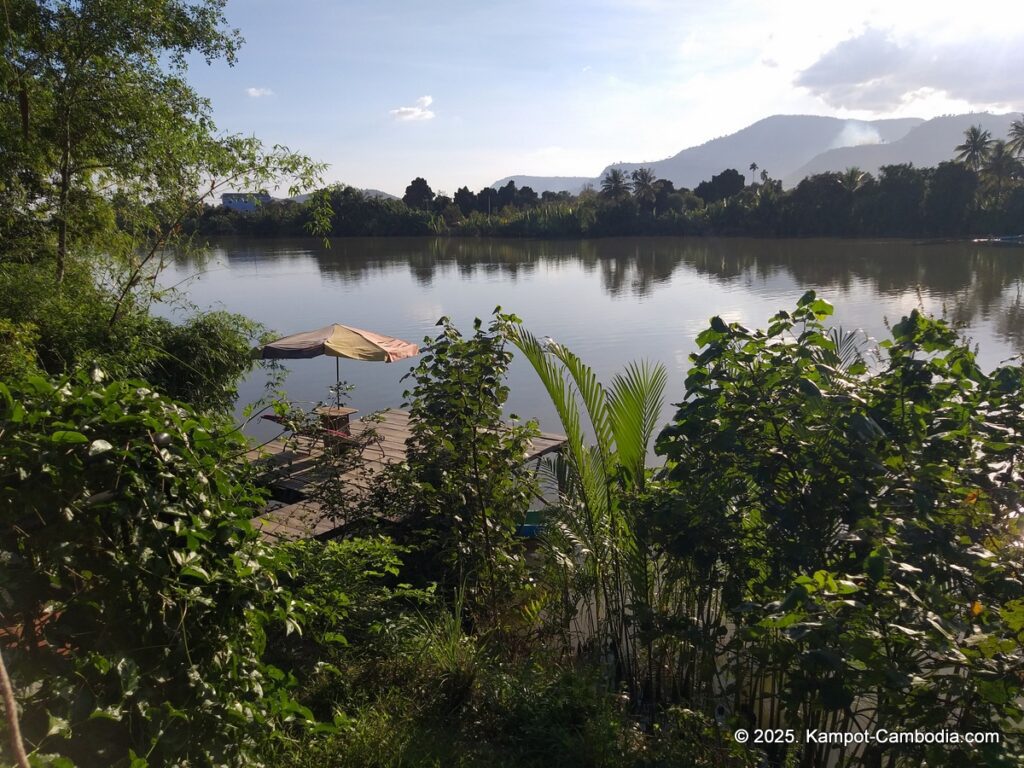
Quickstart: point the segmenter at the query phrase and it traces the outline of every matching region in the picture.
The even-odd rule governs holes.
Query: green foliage
[[[398,581],[404,550],[385,538],[367,538],[322,542],[311,540],[292,542],[281,546],[291,563],[285,583],[306,612],[303,637],[289,636],[297,642],[316,642],[324,648],[337,647],[353,653],[365,651],[379,633],[390,614],[430,600],[429,593],[415,590]],[[304,662],[321,661],[330,655],[320,650]],[[290,638],[278,638],[283,643]]]
[[[343,187],[327,191],[334,214],[328,229],[334,234],[368,236],[421,234],[500,237],[574,238],[632,235],[730,235],[799,237],[824,236],[942,237],[1019,231],[1020,186],[1024,175],[1012,131],[1008,142],[991,141],[979,162],[945,162],[934,168],[916,168],[908,164],[881,166],[876,177],[857,168],[811,175],[789,191],[764,172],[749,185],[736,169],[728,169],[699,184],[694,191],[675,188],[671,180],[657,179],[649,168],[638,168],[629,175],[613,167],[602,181],[600,194],[586,188],[577,195],[546,192],[538,197],[530,187],[517,188],[513,180],[498,189],[487,187],[475,194],[464,186],[451,198],[433,195],[424,179],[416,178],[403,201],[366,198],[359,190]],[[190,226],[206,234],[301,234],[311,215],[294,203],[277,203],[254,213],[237,213],[211,208]]]
[[[429,209],[435,195],[423,177],[417,177],[407,186],[402,201],[411,208],[418,209]]]
[[[48,269],[44,265],[13,264],[0,267],[0,319],[11,323],[32,324],[33,334],[19,336],[22,351],[38,361],[43,371],[56,376],[96,366],[113,378],[142,378],[165,395],[188,402],[202,411],[228,411],[235,403],[237,381],[254,366],[249,349],[263,335],[263,327],[241,316],[217,311],[196,314],[179,324],[151,316],[141,307],[125,312],[116,324],[109,321],[117,297],[97,283],[89,268],[80,264],[69,268],[61,291],[55,289]]]
[[[534,367],[552,400],[568,438],[567,445],[555,469],[561,493],[559,509],[551,517],[547,541],[552,559],[551,577],[556,595],[565,596],[558,620],[566,625],[583,616],[593,635],[585,640],[593,647],[608,646],[615,659],[618,682],[625,682],[635,699],[640,696],[641,679],[638,650],[649,627],[635,617],[649,616],[655,588],[656,564],[650,558],[650,549],[626,502],[645,488],[647,477],[646,456],[662,405],[667,375],[662,365],[632,364],[605,389],[591,369],[567,349],[553,342],[545,345],[522,327],[516,327],[512,340]],[[592,448],[585,445],[584,412],[597,442]],[[547,608],[555,614],[556,603]]]
[[[252,367],[251,349],[265,332],[261,325],[240,315],[219,311],[198,313],[180,324],[148,318],[148,325],[155,331],[151,359],[135,374],[144,378],[169,397],[187,402],[198,410],[228,412],[237,400],[237,383]]]
[[[536,489],[535,481],[523,463],[528,441],[536,431],[535,423],[507,425],[502,416],[509,390],[505,378],[512,356],[507,342],[514,317],[500,314],[500,307],[487,329],[476,319],[473,336],[465,339],[446,317],[440,321],[441,333],[429,343],[411,374],[415,384],[406,394],[410,407],[410,437],[406,463],[396,468],[378,493],[378,504],[402,519],[403,541],[415,542],[414,571],[422,578],[439,583],[445,594],[464,587],[468,611],[473,619],[485,625],[500,626],[506,622],[501,609],[523,585],[523,543],[515,537],[515,527],[522,522]]]
[[[739,194],[746,185],[744,177],[737,170],[730,168],[715,175],[708,181],[701,182],[693,192],[707,204],[729,199]]]
[[[262,189],[288,178],[292,194],[314,185],[324,167],[282,147],[264,148],[256,138],[219,134],[211,118],[211,106],[184,81],[190,56],[233,61],[242,39],[226,25],[223,0],[127,0],[76,2],[13,0],[4,6],[4,57],[0,65],[1,91],[18,97],[0,100],[0,142],[6,148],[0,166],[0,262],[49,262],[57,284],[61,284],[75,260],[92,264],[100,260],[116,287],[112,318],[117,320],[135,295],[148,292],[168,246],[186,246],[180,224],[208,198],[225,189]]]
[[[36,327],[32,323],[16,322],[0,317],[0,380],[8,380],[38,372],[36,345],[38,334]]]
[[[432,217],[429,211],[409,207],[399,200],[368,196],[356,188],[344,185],[338,185],[319,190],[302,203],[286,200],[263,205],[252,212],[235,211],[219,206],[208,205],[182,223],[186,231],[208,236],[228,236],[235,235],[259,237],[304,236],[312,231],[333,236],[417,236],[430,234]]]
[[[498,768],[528,768],[555,765],[571,768],[696,768],[752,766],[756,763],[719,728],[698,713],[678,710],[661,726],[647,733],[630,719],[619,696],[603,691],[599,680],[588,672],[548,662],[506,667],[471,648],[472,638],[464,638],[464,655],[474,653],[472,682],[462,688],[458,708],[452,711],[446,687],[437,683],[451,668],[443,651],[416,652],[423,635],[412,633],[409,651],[388,658],[387,669],[392,673],[384,680],[374,678],[373,697],[341,720],[335,735],[308,739],[271,756],[275,765],[294,768],[328,765],[345,767],[466,766],[492,765]],[[434,654],[444,655],[444,662],[434,662]]]
[[[628,198],[632,190],[632,187],[628,177],[621,169],[615,168],[610,168],[601,181],[601,193],[603,196],[613,200],[620,200]]]
[[[253,765],[254,749],[273,734],[276,724],[310,716],[287,695],[285,675],[261,660],[269,627],[296,629],[296,602],[278,582],[284,559],[261,542],[248,520],[264,501],[236,460],[242,444],[208,420],[134,382],[102,383],[97,372],[91,380],[83,377],[54,381],[34,376],[0,389],[0,597],[5,624],[21,631],[4,651],[23,709],[22,729],[30,748],[41,754],[61,754],[81,765]]]
[[[143,335],[135,314],[113,327],[106,321],[113,304],[110,295],[97,285],[89,269],[79,264],[67,269],[63,291],[55,290],[48,265],[20,264],[0,265],[0,315],[13,322],[29,322],[37,328],[35,350],[43,371],[53,374],[62,374],[76,368],[98,364],[115,377],[136,367],[137,362],[144,354],[137,346]]]
[[[808,292],[794,312],[779,312],[766,331],[753,331],[715,318],[699,338],[679,412],[657,441],[667,466],[645,506],[646,522],[676,577],[706,610],[664,617],[679,623],[675,654],[660,668],[676,670],[663,682],[691,701],[728,701],[737,719],[749,725],[847,731],[860,729],[1002,731],[1002,744],[987,747],[902,745],[885,747],[887,759],[1001,765],[1020,759],[1021,677],[1024,659],[1015,608],[1021,598],[1018,509],[1024,489],[1017,467],[1020,460],[1021,367],[981,372],[970,350],[945,323],[913,313],[892,328],[882,365],[872,369],[849,336],[828,332],[823,323],[832,307]],[[847,765],[876,765],[881,747],[832,749],[806,745],[794,748],[808,764],[825,765],[829,753]]]

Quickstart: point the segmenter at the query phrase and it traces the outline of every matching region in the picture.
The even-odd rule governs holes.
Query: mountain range
[[[918,167],[933,166],[954,156],[956,145],[962,143],[964,131],[972,125],[980,125],[996,138],[1005,138],[1015,114],[972,113],[937,117],[929,120],[914,118],[875,120],[855,120],[811,115],[776,115],[765,118],[732,134],[684,150],[669,158],[647,163],[618,163],[608,166],[596,177],[510,176],[494,182],[495,189],[513,180],[518,187],[529,186],[537,193],[565,190],[576,194],[587,184],[599,187],[601,178],[613,167],[628,173],[640,167],[650,167],[657,177],[671,180],[678,187],[691,188],[727,168],[734,168],[747,176],[752,162],[788,187],[794,186],[806,176],[827,171],[841,171],[853,166],[873,174],[886,164],[911,163]]]
[[[357,190],[367,198],[374,198],[388,200],[396,200],[401,198],[391,194],[377,189],[367,188]],[[311,193],[304,193],[288,198],[294,201],[301,203],[306,201],[311,195]]]

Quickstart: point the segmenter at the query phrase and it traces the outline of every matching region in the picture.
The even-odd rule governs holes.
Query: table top
[[[319,406],[314,409],[314,413],[319,415],[334,416],[347,416],[358,412],[358,409],[348,407],[323,405],[325,406]]]

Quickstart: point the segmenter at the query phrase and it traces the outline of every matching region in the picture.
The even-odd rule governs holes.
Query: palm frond
[[[577,397],[578,393],[573,383],[564,376],[556,358],[551,355],[534,335],[522,327],[515,327],[511,333],[511,340],[530,362],[540,378],[554,405],[567,436],[568,460],[572,462],[577,475],[583,504],[593,525],[607,508],[607,492],[604,465],[599,456],[597,461],[592,453],[585,446]]]
[[[835,347],[835,353],[839,367],[845,370],[857,363],[863,361],[863,352],[866,339],[860,330],[847,331],[840,327],[829,330],[829,336]]]
[[[635,486],[642,487],[645,473],[647,450],[659,420],[664,403],[664,394],[667,383],[667,372],[663,365],[644,362],[628,364],[624,374],[618,374],[614,377],[608,396],[608,411],[619,463],[625,468]]]
[[[607,395],[592,369],[564,346],[553,343],[548,347],[551,354],[565,366],[580,395],[594,431],[597,444],[603,458],[607,461],[614,450],[612,445],[613,433],[607,407]]]

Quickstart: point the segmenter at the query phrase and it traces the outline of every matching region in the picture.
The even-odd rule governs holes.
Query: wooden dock
[[[253,522],[266,539],[277,541],[317,538],[326,539],[338,535],[339,523],[324,513],[318,502],[312,498],[321,485],[330,480],[321,461],[324,449],[323,440],[302,436],[272,441],[258,450],[250,451],[246,458],[261,465],[265,482],[275,499]],[[390,465],[405,460],[408,441],[411,437],[408,412],[393,409],[381,412],[372,420],[352,422],[351,431],[354,446],[346,450],[358,451],[352,468],[342,471],[337,480],[357,494],[367,493],[372,486],[374,476]],[[559,450],[566,441],[564,436],[548,433],[541,433],[532,440],[524,457],[526,463]]]

